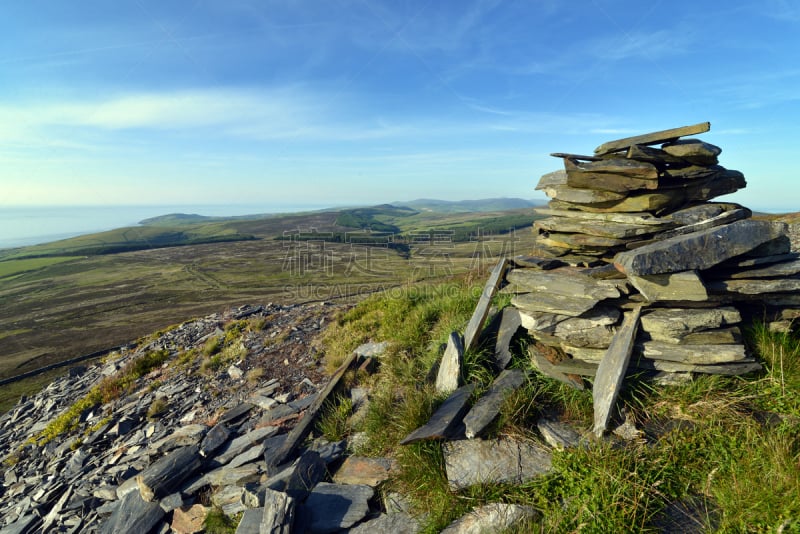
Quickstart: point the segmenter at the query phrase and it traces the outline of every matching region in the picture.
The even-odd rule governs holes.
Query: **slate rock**
[[[778,261],[765,266],[754,263],[757,260],[745,260],[739,263],[735,270],[728,270],[726,264],[724,269],[717,269],[710,271],[705,275],[709,278],[740,279],[773,278],[791,277],[800,274],[800,259],[796,259],[795,254],[785,254],[787,255],[770,256],[766,259],[777,258],[786,258],[790,261]]]
[[[576,269],[565,268],[551,271],[540,271],[529,269],[514,269],[507,274],[507,279],[520,292],[532,291],[541,292],[551,292],[567,296],[574,296],[579,295],[585,298],[598,300],[620,297],[619,291],[613,288],[599,284],[597,280],[583,274]]]
[[[660,229],[652,225],[638,224],[627,224],[602,221],[576,219],[564,217],[551,217],[545,219],[535,220],[534,225],[534,231],[543,230],[549,232],[572,233],[585,234],[609,238],[624,239],[642,238],[653,234]]]
[[[567,265],[563,262],[556,259],[525,255],[518,255],[513,257],[511,261],[514,266],[524,268],[534,268],[542,270],[548,270]]]
[[[633,160],[625,158],[615,158],[601,159],[596,161],[580,162],[570,158],[565,158],[565,167],[568,176],[573,173],[581,172],[595,174],[607,174],[627,176],[638,178],[655,180],[659,177],[658,169],[651,163]]]
[[[711,345],[679,345],[655,341],[641,343],[641,353],[643,357],[650,359],[664,360],[690,364],[702,365],[737,362],[748,359],[747,351],[744,346],[739,344]]]
[[[755,295],[774,293],[795,293],[800,292],[800,278],[788,278],[784,279],[757,279],[749,280],[745,279],[727,280],[719,280],[707,283],[710,291],[716,294],[732,294]]]
[[[626,273],[641,276],[710,268],[730,258],[743,254],[776,237],[776,228],[764,221],[745,219],[726,225],[675,237],[617,254],[615,264]]]
[[[158,524],[165,515],[164,511],[157,502],[148,502],[142,499],[138,491],[133,491],[128,493],[116,503],[114,511],[105,523],[101,525],[98,531],[102,534],[117,534],[121,532],[147,532]]]
[[[230,432],[224,423],[217,423],[205,436],[201,442],[200,447],[200,454],[205,457],[206,457],[221,447],[228,439],[230,435]]]
[[[303,509],[310,517],[308,529],[313,534],[326,534],[349,528],[365,518],[369,511],[368,501],[374,496],[374,490],[370,486],[362,485],[344,485],[321,482],[315,487],[306,500]]]
[[[573,209],[559,209],[548,206],[549,207],[538,207],[533,210],[537,215],[550,216],[591,221],[607,222],[636,225],[648,225],[652,226],[656,229],[665,229],[675,227],[676,223],[665,218],[660,218],[648,212],[614,213],[591,212],[585,211],[577,211]]]
[[[550,452],[533,443],[521,442],[506,438],[490,440],[477,439],[448,442],[444,444],[445,466],[450,487],[456,491],[472,485],[486,483],[522,483],[549,472],[552,467]]]
[[[554,448],[563,449],[577,447],[583,440],[580,433],[572,426],[566,423],[546,418],[542,418],[537,421],[537,428],[547,444]]]
[[[314,451],[305,451],[292,465],[283,490],[286,494],[295,499],[301,500],[305,498],[308,494],[327,474],[326,464],[321,458],[318,452]]]
[[[227,463],[240,454],[251,447],[260,443],[279,432],[280,428],[276,426],[266,426],[257,428],[242,435],[229,442],[220,449],[212,459],[219,464],[223,464]]]
[[[607,142],[597,147],[594,151],[595,156],[599,156],[625,150],[634,145],[648,145],[660,143],[670,142],[681,137],[704,133],[710,130],[710,122],[704,122],[693,125],[669,129]]]
[[[243,514],[235,531],[235,534],[260,534],[260,527],[263,514],[263,508],[253,508],[244,510]]]
[[[366,485],[374,488],[391,476],[392,462],[386,458],[375,458],[356,456],[349,456],[343,463],[333,476],[333,482],[341,484],[357,484]]]
[[[283,492],[266,489],[263,510],[260,525],[260,534],[291,534],[294,530],[295,507],[296,505],[294,500]]]
[[[702,280],[696,271],[683,271],[672,273],[636,276],[631,274],[627,277],[631,283],[649,302],[668,301],[678,301],[703,302],[708,300],[708,292]]]
[[[358,355],[363,358],[372,357],[378,358],[382,356],[386,351],[388,349],[389,343],[384,341],[385,342],[373,343],[375,342],[363,344],[356,348],[354,352]]]
[[[528,349],[532,364],[544,375],[557,380],[579,390],[585,389],[585,385],[582,379],[578,376],[569,372],[563,372],[556,369],[557,362],[559,364],[559,359],[553,357],[547,353],[552,353],[555,349],[545,346],[539,342],[535,344],[529,344]]]
[[[515,295],[511,300],[511,304],[525,312],[542,312],[559,315],[579,316],[589,311],[597,305],[600,300],[592,298],[587,298],[578,293],[574,295],[565,295],[545,290],[541,290],[534,292],[529,292]]]
[[[376,518],[360,523],[349,530],[349,534],[416,534],[420,532],[422,527],[417,519],[406,513],[389,513],[380,515]]]
[[[232,516],[245,510],[244,495],[245,490],[243,486],[229,485],[217,489],[211,496],[211,502],[215,507],[220,509],[226,516]]]
[[[741,329],[737,326],[730,326],[732,327],[719,328],[704,330],[675,337],[661,336],[656,340],[646,332],[640,332],[641,339],[645,341],[662,341],[682,345],[713,345],[736,344],[742,343],[742,338]]]
[[[551,198],[556,198],[563,201],[581,204],[590,204],[621,200],[625,198],[625,195],[617,192],[577,188],[563,185],[557,186],[550,186],[542,188],[546,195]]]
[[[461,368],[464,351],[463,343],[459,332],[451,332],[447,345],[441,360],[435,385],[436,391],[440,393],[450,393],[459,387],[461,379]]]
[[[642,330],[648,333],[651,339],[659,341],[669,341],[680,340],[690,333],[734,325],[741,322],[741,315],[734,307],[718,307],[716,308],[679,308],[657,309],[643,313],[640,320]]]
[[[668,154],[685,160],[697,165],[715,165],[722,150],[718,147],[702,141],[698,139],[682,139],[666,143],[662,146],[662,150]]]
[[[463,417],[467,411],[470,396],[475,388],[475,384],[467,384],[454,391],[433,414],[427,424],[417,429],[400,441],[401,446],[419,441],[431,439],[436,440],[448,439],[452,437],[457,428],[462,422]]]
[[[641,306],[635,306],[631,311],[627,312],[620,327],[616,332],[606,354],[597,367],[593,390],[594,424],[593,431],[598,438],[602,436],[606,429],[611,414],[611,410],[618,396],[633,350],[635,340],[640,321]]]
[[[525,382],[526,375],[523,371],[516,369],[512,370],[504,370],[494,381],[489,389],[474,405],[464,418],[466,438],[472,438],[483,433],[498,416],[502,405],[505,399]]]
[[[493,365],[496,371],[501,371],[506,368],[511,361],[512,355],[510,348],[511,342],[518,331],[521,327],[521,319],[519,310],[510,306],[505,308],[500,312],[501,316],[495,342],[494,357]]]
[[[173,511],[173,516],[171,526],[172,530],[177,534],[196,534],[204,531],[203,524],[207,516],[210,509],[202,504],[195,504],[190,506],[179,508]]]
[[[520,523],[536,521],[542,516],[535,508],[523,505],[502,503],[490,503],[474,510],[458,519],[442,530],[442,534],[482,534],[488,532],[501,532],[516,526],[521,527]],[[532,526],[525,524],[528,528]]]

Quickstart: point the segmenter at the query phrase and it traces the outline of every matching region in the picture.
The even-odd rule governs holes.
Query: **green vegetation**
[[[0,261],[0,278],[12,276],[25,272],[39,269],[59,263],[70,261],[77,258],[74,256],[55,256],[44,258],[34,258]],[[3,337],[0,334],[0,339]]]
[[[147,414],[147,418],[150,420],[158,419],[169,408],[169,404],[167,400],[162,397],[157,397],[151,404],[148,409]]]
[[[316,425],[317,431],[328,440],[333,442],[342,440],[350,434],[350,427],[348,419],[352,413],[352,402],[348,397],[338,396],[327,402],[326,406],[323,407],[322,414]]]
[[[682,519],[711,532],[792,532],[800,530],[800,386],[800,340],[789,335],[772,333],[758,324],[748,335],[749,341],[766,366],[762,373],[745,377],[700,376],[683,386],[656,386],[649,382],[637,382],[621,396],[625,411],[646,431],[640,440],[623,444],[592,440],[584,447],[554,452],[552,473],[521,485],[479,485],[456,493],[449,490],[440,443],[426,442],[400,447],[397,442],[426,421],[442,399],[431,387],[429,373],[450,330],[463,329],[477,299],[476,287],[466,275],[445,284],[411,287],[370,297],[338,319],[325,336],[329,367],[334,368],[356,345],[369,340],[389,340],[392,345],[379,374],[366,379],[373,390],[367,415],[351,430],[365,432],[369,439],[360,453],[395,456],[401,470],[389,484],[411,496],[421,512],[427,512],[426,532],[436,532],[473,507],[490,502],[510,502],[531,505],[543,512],[540,524],[526,529],[547,532],[656,532]],[[539,441],[535,425],[540,416],[557,417],[587,431],[592,427],[591,391],[577,391],[534,372],[525,386],[507,399],[491,436],[508,435]],[[349,432],[346,405],[333,404],[318,430],[336,435]],[[466,372],[484,388],[491,377],[485,366],[486,354],[480,350],[466,356]],[[515,356],[514,365],[527,367],[524,342]]]
[[[236,230],[225,225],[211,223],[178,228],[155,226],[129,227],[93,234],[86,235],[53,242],[0,252],[0,259],[7,259],[39,258],[83,255],[99,255],[166,247],[254,239],[252,235],[240,234]]]
[[[234,534],[242,515],[238,513],[236,517],[228,517],[219,507],[213,507],[207,515],[203,523],[204,532],[211,534]]]
[[[42,446],[65,433],[74,430],[77,426],[82,414],[129,392],[136,381],[166,361],[170,354],[166,349],[158,351],[150,351],[132,361],[115,376],[106,378],[93,388],[85,395],[52,421],[35,437],[31,438],[32,442]]]

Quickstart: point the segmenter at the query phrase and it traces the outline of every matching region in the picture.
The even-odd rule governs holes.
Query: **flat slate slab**
[[[722,213],[710,218],[697,222],[659,233],[653,240],[647,241],[639,241],[631,243],[628,248],[636,248],[652,242],[656,240],[660,241],[674,237],[691,233],[727,224],[750,217],[751,213],[750,210],[743,208],[737,208]]]
[[[594,418],[594,432],[599,438],[605,431],[611,414],[611,410],[620,390],[623,378],[626,372],[633,348],[642,307],[636,307],[625,315],[622,324],[616,333],[606,354],[597,369],[593,390]]]
[[[347,370],[358,360],[359,356],[354,351],[344,361],[331,377],[327,385],[319,392],[301,420],[289,433],[283,444],[277,450],[269,452],[267,459],[267,470],[269,474],[275,474],[278,466],[289,460],[299,446],[311,432],[316,418],[322,409],[327,399],[336,389]]]
[[[538,215],[587,220],[601,221],[637,225],[649,225],[664,228],[675,227],[675,222],[664,218],[659,218],[647,212],[633,213],[597,213],[582,211],[578,211],[563,209],[555,209],[551,207],[538,207],[533,210]]]
[[[663,143],[674,140],[681,137],[703,133],[710,131],[710,122],[697,123],[698,124],[654,132],[607,142],[600,145],[594,150],[594,154],[598,156],[626,149],[634,145],[649,145]]]
[[[540,271],[529,269],[514,269],[508,273],[507,279],[519,292],[530,291],[547,291],[566,296],[573,296],[577,295],[589,299],[598,299],[616,298],[621,295],[617,289],[601,284],[595,279],[583,274],[578,269],[565,268],[548,271]]]
[[[342,484],[361,484],[376,487],[382,482],[389,478],[392,467],[392,462],[387,458],[375,458],[356,456],[348,456],[333,477],[334,482]]]
[[[707,365],[702,365],[662,360],[655,360],[644,358],[639,358],[631,362],[632,366],[638,369],[678,373],[686,373],[690,372],[694,373],[713,374],[730,376],[739,375],[761,370],[762,366],[759,362],[752,360],[747,360],[738,362]]]
[[[112,514],[98,531],[103,534],[117,534],[123,532],[148,532],[162,520],[166,513],[157,502],[148,502],[142,499],[138,491],[133,491],[126,494],[116,505]]]
[[[591,188],[619,193],[642,190],[653,190],[659,187],[660,181],[653,179],[646,179],[627,176],[601,173],[575,172],[569,172],[567,179],[567,185],[576,188]]]
[[[658,339],[654,339],[650,334],[640,329],[640,336],[643,341],[660,341],[668,343],[683,345],[706,345],[737,344],[742,343],[742,338],[741,329],[735,325],[730,327],[718,328],[699,331],[700,332],[689,333],[673,337],[659,335]]]
[[[680,345],[656,341],[641,343],[641,354],[646,358],[701,365],[705,365],[721,363],[729,363],[744,360],[748,357],[745,347],[740,344],[708,345]]]
[[[640,276],[629,275],[628,280],[649,302],[666,301],[680,301],[703,302],[708,301],[708,292],[702,280],[696,271],[684,271],[680,272]]]
[[[713,308],[667,308],[650,310],[641,316],[641,327],[653,340],[670,342],[676,339],[683,339],[686,335],[696,332],[739,324],[742,319],[738,310],[734,307],[726,306]]]
[[[475,309],[465,329],[464,336],[464,350],[468,351],[472,349],[476,346],[480,333],[487,316],[491,302],[502,280],[506,270],[507,262],[505,258],[501,258],[493,269],[485,285]]]
[[[494,358],[493,365],[496,371],[501,371],[506,368],[512,358],[512,354],[510,350],[510,345],[514,336],[522,325],[522,321],[519,310],[509,305],[501,311],[501,316],[495,343]]]
[[[720,280],[707,283],[709,290],[717,294],[726,293],[732,293],[750,295],[758,295],[768,293],[794,293],[800,291],[800,279],[796,278],[787,278],[785,279],[752,279]]]
[[[524,521],[533,521],[541,517],[540,512],[530,506],[502,503],[491,503],[473,510],[455,521],[442,530],[440,534],[478,534],[492,532],[502,532],[517,526]]]
[[[435,384],[436,391],[442,393],[450,393],[459,387],[461,380],[461,370],[464,353],[464,347],[459,332],[451,332],[448,342],[440,363]]]
[[[503,402],[507,396],[523,385],[526,376],[523,371],[517,369],[513,370],[504,370],[494,381],[489,389],[474,405],[464,418],[466,438],[473,438],[482,434],[497,417]]]
[[[456,491],[475,484],[494,483],[513,483],[520,484],[549,472],[552,467],[551,453],[543,447],[533,443],[516,441],[508,438],[490,440],[477,439],[448,442],[443,445],[445,465],[450,488]]]
[[[572,371],[562,371],[557,369],[557,363],[550,361],[544,352],[532,343],[528,349],[532,362],[537,369],[544,375],[559,381],[579,390],[584,390],[585,386],[583,381],[578,375],[581,373],[575,373]],[[594,371],[590,374],[594,375]]]
[[[587,298],[580,296],[569,296],[546,291],[547,290],[539,290],[539,291],[520,294],[514,296],[511,301],[512,305],[524,311],[537,312],[542,312],[559,315],[578,316],[592,309],[599,301],[599,299]]]
[[[467,384],[454,391],[433,414],[427,424],[417,429],[400,441],[401,446],[424,440],[440,440],[449,439],[458,426],[462,423],[463,416],[467,412],[469,399],[475,388],[475,384]]]
[[[626,195],[622,193],[607,191],[587,189],[570,187],[565,185],[549,186],[542,189],[548,197],[558,199],[567,202],[582,204],[591,204],[623,200]]]
[[[656,212],[681,205],[686,199],[686,191],[676,189],[647,193],[641,193],[628,196],[621,200],[609,202],[590,204],[577,204],[554,199],[549,202],[550,207],[556,209],[568,209],[602,213],[652,212]]]
[[[422,530],[418,520],[407,513],[401,512],[382,514],[376,518],[360,523],[349,530],[349,534],[416,534]]]
[[[600,174],[608,174],[643,179],[656,180],[659,176],[659,171],[652,163],[634,160],[622,157],[618,158],[601,159],[594,161],[579,162],[573,158],[565,158],[565,169],[568,175],[579,173]]]
[[[532,268],[543,270],[548,270],[560,267],[563,267],[567,265],[565,262],[551,258],[544,258],[536,256],[524,255],[517,255],[510,260],[515,267]]]
[[[541,219],[534,222],[534,230],[540,229],[550,232],[559,232],[578,233],[618,239],[628,239],[651,235],[658,230],[651,225],[627,224],[592,220],[575,219],[564,217],[550,217],[545,219]]]
[[[689,270],[701,270],[710,268],[728,259],[745,253],[768,241],[777,237],[776,229],[770,222],[745,219],[721,226],[671,238],[635,249],[617,254],[615,264],[625,273],[639,276],[677,272]]]
[[[579,446],[584,439],[578,431],[572,426],[566,423],[546,418],[542,418],[537,421],[537,428],[547,444],[554,448],[564,449]]]
[[[374,490],[370,486],[362,485],[343,485],[320,482],[309,495],[305,502],[303,510],[310,515],[308,527],[309,532],[317,534],[326,534],[349,528],[365,518],[369,511],[368,501],[374,496]]]

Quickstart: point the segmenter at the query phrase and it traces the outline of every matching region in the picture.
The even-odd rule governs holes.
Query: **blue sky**
[[[120,0],[116,1],[3,0],[0,21],[0,205],[84,204],[236,204],[343,205],[427,198],[542,197],[533,189],[540,175],[561,167],[549,152],[589,153],[606,140],[710,120],[712,131],[699,137],[722,147],[721,165],[744,172],[749,187],[729,198],[756,209],[799,210],[800,186],[792,159],[800,140],[800,3],[789,0],[669,1],[590,0],[586,1],[416,1]]]

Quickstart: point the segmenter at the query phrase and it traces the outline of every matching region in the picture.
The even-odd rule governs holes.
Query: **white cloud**
[[[692,39],[684,32],[661,30],[653,32],[623,32],[619,35],[598,40],[589,43],[591,54],[601,59],[619,61],[633,58],[653,60],[671,56],[681,55],[687,52]]]

